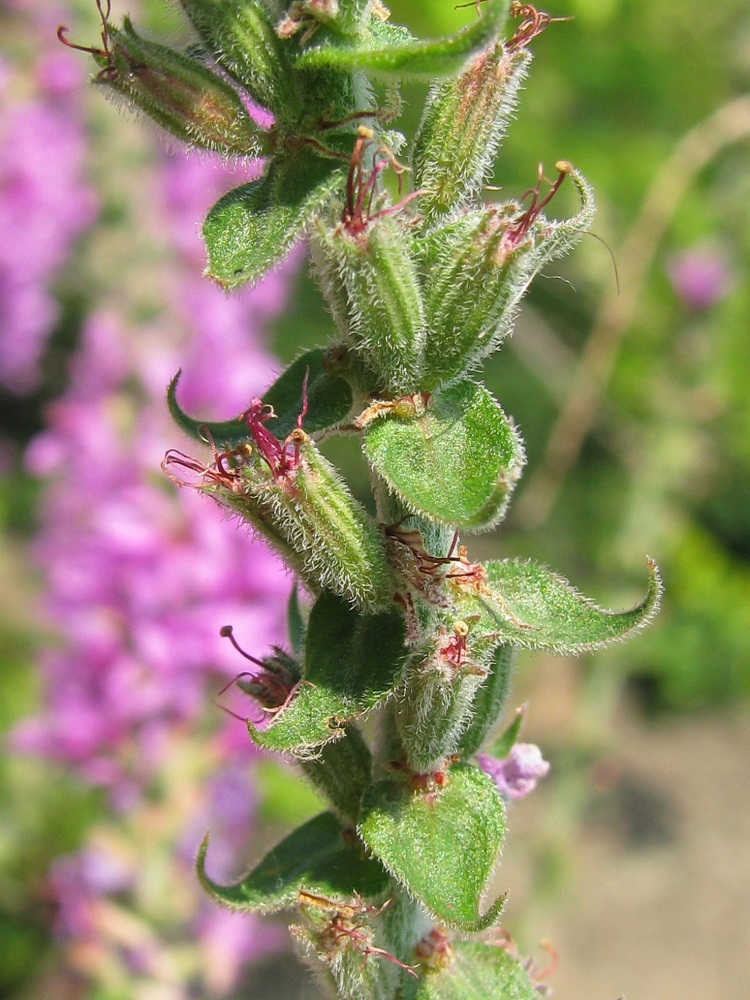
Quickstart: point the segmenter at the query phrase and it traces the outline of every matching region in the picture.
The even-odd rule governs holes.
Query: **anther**
[[[231,643],[234,647],[244,658],[263,669],[265,669],[263,662],[245,651],[240,647],[233,634],[233,627],[228,625],[223,627],[219,630],[221,636],[229,639]],[[235,681],[232,681],[229,686]]]

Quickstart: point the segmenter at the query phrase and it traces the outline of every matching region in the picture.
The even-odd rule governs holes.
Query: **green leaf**
[[[287,628],[289,639],[293,651],[297,656],[302,653],[306,628],[306,624],[299,598],[299,589],[296,582],[291,591],[289,599],[287,603]]]
[[[390,488],[411,510],[445,525],[480,531],[492,527],[503,515],[509,494],[523,467],[524,455],[519,436],[489,392],[483,387],[471,381],[463,381],[431,395],[423,414],[410,416],[387,411],[367,427],[363,447],[369,462]]]
[[[360,614],[344,600],[326,592],[313,605],[307,628],[303,680],[290,703],[265,730],[247,724],[254,742],[265,748],[310,757],[315,749],[330,741],[344,736],[347,723],[363,715],[386,699],[400,682],[407,653],[405,646],[406,626],[402,611],[395,605],[377,614]]]
[[[286,184],[286,165],[279,163],[261,178],[232,190],[211,209],[204,223],[203,232],[208,258],[207,274],[223,287],[229,289],[257,280],[282,259],[302,235],[304,230],[342,184],[345,176],[340,163],[300,152],[295,170],[307,169],[307,187],[301,191],[297,183]]]
[[[455,72],[471,54],[488,45],[501,32],[507,16],[509,0],[490,0],[483,9],[483,16],[453,35],[438,40],[416,40],[406,36],[403,28],[374,20],[371,21],[371,35],[364,46],[336,46],[326,43],[316,47],[311,46],[299,58],[296,65],[300,68],[329,68],[352,71],[359,70],[378,75],[420,77],[430,78]]]
[[[197,856],[197,873],[202,886],[216,902],[236,910],[260,912],[271,912],[296,905],[301,890],[331,898],[343,897],[350,898],[357,892],[365,897],[376,896],[384,890],[388,882],[387,875],[380,865],[364,856],[360,845],[347,846],[342,836],[341,822],[331,812],[324,812],[301,826],[270,851],[255,869],[238,884],[227,886],[218,885],[207,875],[205,866],[209,840],[208,835],[204,840]]]
[[[519,560],[491,561],[485,565],[487,576],[486,585],[478,586],[468,576],[465,583],[455,577],[454,582],[464,593],[456,604],[463,616],[478,614],[482,619],[480,627],[484,630],[493,629],[499,639],[517,646],[545,649],[560,653],[579,653],[598,648],[623,639],[649,622],[658,609],[662,586],[657,566],[649,559],[649,581],[647,593],[643,601],[629,611],[617,612],[604,610],[578,592],[564,579],[543,566]]]
[[[416,792],[403,782],[385,781],[373,785],[364,796],[359,834],[372,852],[411,895],[419,899],[432,914],[448,925],[470,931],[486,928],[496,921],[504,903],[504,896],[497,900],[483,916],[480,912],[480,901],[486,889],[499,852],[504,832],[504,806],[492,782],[481,770],[466,764],[458,764],[449,770],[446,786],[436,791]]]
[[[454,960],[449,967],[427,971],[418,983],[405,983],[402,1000],[488,1000],[493,997],[499,1000],[539,1000],[539,996],[526,971],[517,960],[501,947],[472,941],[456,941],[452,946]]]
[[[276,418],[268,421],[265,426],[281,441],[296,428],[302,407],[304,381],[307,372],[307,409],[303,421],[303,428],[308,435],[312,436],[336,426],[346,419],[352,407],[352,394],[350,386],[343,378],[327,374],[325,370],[326,351],[320,347],[306,352],[294,361],[280,376],[263,396],[263,401],[273,407]]]
[[[352,406],[352,395],[350,386],[344,379],[326,374],[324,369],[325,349],[317,348],[302,354],[285,370],[263,396],[263,402],[273,407],[276,417],[268,421],[265,426],[279,440],[283,440],[296,426],[303,404],[303,383],[307,372],[307,411],[304,416],[303,425],[306,432],[311,436],[331,428],[345,419]],[[170,414],[179,427],[193,439],[205,442],[207,429],[217,446],[231,449],[249,439],[246,422],[238,418],[220,422],[200,421],[187,415],[178,404],[176,394],[181,371],[177,371],[167,390],[167,401]]]

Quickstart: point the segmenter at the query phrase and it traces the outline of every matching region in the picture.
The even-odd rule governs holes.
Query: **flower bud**
[[[416,263],[412,251],[411,237],[395,215],[414,195],[406,196],[399,205],[383,208],[377,197],[378,175],[389,165],[403,171],[388,150],[380,148],[375,151],[370,167],[365,162],[373,136],[369,129],[360,127],[351,161],[341,222],[334,230],[319,229],[320,251],[316,257],[323,290],[330,296],[332,309],[339,322],[346,316],[346,333],[370,377],[368,388],[376,394],[407,395],[418,388],[425,334],[424,312]]]
[[[278,120],[296,120],[301,105],[290,60],[284,45],[276,32],[274,21],[268,10],[269,5],[255,0],[180,0],[181,5],[214,58],[251,96],[260,106],[272,112]]]
[[[357,354],[370,374],[373,384],[367,387],[376,392],[399,396],[413,392],[418,388],[422,352],[425,336],[424,314],[415,263],[409,251],[406,238],[398,225],[391,220],[381,219],[369,227],[366,233],[353,238],[343,229],[325,237],[330,262],[337,270],[347,295],[349,320],[348,333]]]
[[[473,57],[459,77],[433,85],[414,144],[412,159],[416,187],[426,192],[420,200],[420,210],[428,221],[453,211],[473,198],[491,173],[495,156],[517,104],[517,95],[530,63],[530,54],[523,49],[507,50],[501,42]]]
[[[406,680],[408,693],[400,704],[395,723],[406,754],[409,767],[418,772],[428,772],[442,765],[446,759],[461,749],[462,737],[472,722],[475,698],[489,674],[495,650],[499,643],[494,635],[489,635],[472,621],[457,619],[447,620],[427,649],[414,654]]]
[[[540,197],[541,174],[536,186],[528,192],[532,200],[527,208],[516,202],[470,212],[436,231],[427,238],[424,267],[426,278],[424,297],[426,320],[429,332],[425,346],[423,388],[430,390],[465,373],[498,348],[512,328],[517,308],[531,281],[544,264],[571,249],[590,226],[594,210],[591,190],[579,173],[566,161],[557,163],[558,177],[544,197]],[[570,176],[581,198],[581,210],[569,220],[549,221],[541,213],[566,176]]]
[[[361,609],[371,611],[389,605],[395,588],[385,555],[385,540],[374,522],[353,497],[333,466],[323,457],[309,437],[299,428],[281,443],[262,425],[258,409],[251,408],[248,420],[252,441],[226,452],[214,454],[214,463],[210,468],[174,452],[167,453],[163,468],[178,484],[192,486],[209,495],[254,527],[313,591],[329,590]],[[189,483],[174,476],[174,468],[198,474],[198,481]]]
[[[95,81],[106,86],[130,105],[141,111],[173,135],[187,144],[230,155],[259,156],[269,151],[268,135],[253,120],[239,96],[229,84],[191,56],[141,38],[135,31],[130,20],[126,17],[121,30],[105,23],[106,49],[94,54],[102,68]]]

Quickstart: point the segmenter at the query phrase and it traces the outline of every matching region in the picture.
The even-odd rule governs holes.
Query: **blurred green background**
[[[532,45],[535,57],[516,120],[498,158],[496,181],[505,196],[519,197],[534,181],[538,162],[572,161],[594,185],[599,209],[593,237],[534,283],[512,340],[484,369],[487,383],[519,425],[527,443],[528,466],[506,520],[495,534],[473,541],[473,555],[525,555],[548,563],[607,607],[633,604],[643,586],[646,553],[657,559],[667,588],[661,614],[647,633],[612,651],[575,661],[523,658],[515,698],[529,703],[526,738],[538,741],[553,764],[552,775],[532,800],[515,807],[498,888],[512,887],[508,924],[530,951],[546,935],[561,955],[554,996],[567,1000],[627,996],[629,1000],[717,1000],[750,992],[746,958],[750,939],[750,724],[750,391],[750,10],[745,0],[712,5],[693,0],[566,0],[545,9],[574,20],[551,25]],[[63,788],[38,763],[9,758],[0,772],[4,814],[0,851],[0,997],[25,997],[34,967],[56,960],[47,911],[38,893],[48,861],[73,847],[103,804],[72,781]],[[37,584],[25,552],[34,530],[35,487],[15,463],[2,484],[0,722],[5,726],[34,707],[36,625],[24,612]],[[284,360],[329,336],[332,328],[315,285],[302,275],[292,309],[276,324],[274,348]],[[5,395],[0,402],[3,436],[22,445],[44,423],[44,408],[65,385],[58,365],[40,393],[20,403]],[[471,13],[442,0],[392,0],[392,18],[433,36],[465,23]],[[266,783],[275,819],[284,826],[311,807],[272,774]],[[64,356],[86,309],[86,295],[73,283],[54,348]],[[366,471],[351,440],[328,448],[363,499],[368,492]],[[404,132],[417,123],[424,88],[405,86]],[[150,22],[180,36],[175,14],[148,0]],[[122,125],[117,112],[107,106],[95,112],[102,142]],[[561,194],[554,211],[573,207]],[[707,279],[706,298],[695,296]]]

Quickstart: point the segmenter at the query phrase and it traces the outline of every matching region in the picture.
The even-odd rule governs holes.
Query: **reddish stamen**
[[[238,643],[233,634],[233,627],[228,625],[223,627],[219,630],[221,636],[229,639],[234,648],[246,659],[265,670],[265,667],[262,661],[243,650]],[[250,674],[248,671],[243,674],[239,674],[220,694],[233,684],[239,677]]]
[[[111,0],[106,0],[106,11],[102,6],[101,0],[95,0],[102,26],[101,39],[102,47],[86,46],[77,44],[68,40],[67,36],[68,28],[63,25],[59,26],[56,33],[59,41],[68,47],[106,60],[107,64],[97,75],[96,80],[105,80],[114,81],[117,76],[117,70],[113,62],[113,54],[109,45],[109,29],[108,20],[111,13]]]
[[[571,16],[563,17],[551,17],[548,13],[539,11],[532,5],[516,2],[511,2],[510,13],[512,17],[523,18],[514,35],[506,44],[506,50],[519,49],[528,45],[535,37],[543,32],[550,23],[573,20]]]
[[[286,683],[272,671],[272,665],[257,658],[243,650],[234,637],[232,626],[225,626],[220,629],[220,635],[229,639],[236,650],[246,659],[262,670],[258,673],[243,671],[238,674],[218,692],[219,697],[243,677],[248,677],[247,689],[243,688],[244,692],[254,698],[263,711],[274,715],[280,713],[288,706],[302,681],[294,683]],[[234,715],[231,711],[225,709],[229,714]]]
[[[302,431],[303,427],[303,422],[306,415],[307,415],[309,403],[308,394],[308,386],[310,370],[308,365],[306,368],[302,386],[302,407],[297,419],[297,428]]]
[[[373,220],[391,215],[399,211],[415,198],[424,193],[420,190],[412,192],[401,199],[397,204],[378,211],[373,211],[374,198],[378,193],[378,177],[389,165],[398,176],[398,191],[401,196],[403,175],[407,168],[398,162],[393,154],[384,146],[378,148],[369,171],[365,166],[364,159],[367,147],[374,142],[374,134],[371,129],[360,126],[351,159],[347,178],[345,207],[342,212],[341,222],[346,231],[353,235],[357,235],[364,231]]]
[[[544,177],[542,164],[538,164],[538,177],[536,185],[524,192],[521,201],[531,196],[531,202],[527,210],[514,222],[508,228],[505,239],[506,246],[512,248],[518,245],[525,238],[533,224],[558,191],[566,176],[572,171],[572,167],[565,161],[557,161],[558,178],[552,183]],[[551,186],[548,192],[542,199],[540,196],[541,186],[544,181]]]
[[[239,418],[245,420],[251,435],[262,458],[268,465],[276,480],[280,478],[297,466],[298,462],[291,459],[287,452],[286,447],[264,426],[267,421],[275,417],[275,413],[272,407],[257,398],[252,400],[249,409]]]
[[[241,678],[244,677],[254,677],[256,676],[249,671],[242,671],[236,675],[217,693],[217,697],[221,696]]]

